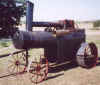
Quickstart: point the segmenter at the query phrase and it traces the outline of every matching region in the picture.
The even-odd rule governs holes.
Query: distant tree
[[[96,20],[98,21],[95,21],[93,25],[95,26],[93,27],[100,27],[100,20]]]
[[[25,7],[23,2],[25,1],[22,0],[21,4],[23,5],[18,5],[17,2],[17,0],[0,0],[0,38],[4,38],[9,36],[9,35],[13,36],[12,35],[15,31],[16,30],[16,26],[20,24],[20,20],[22,16],[23,17],[25,14]]]
[[[1,42],[0,45],[3,47],[8,47],[7,43],[5,42]]]

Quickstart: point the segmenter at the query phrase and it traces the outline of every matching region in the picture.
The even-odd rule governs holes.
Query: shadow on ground
[[[54,76],[51,76],[47,77],[46,81],[47,80],[51,79],[64,75],[64,73],[61,73]]]
[[[55,63],[55,64],[50,66],[49,69],[49,73],[57,73],[57,72],[69,70],[74,68],[78,66],[76,62],[63,62],[61,63],[57,64],[59,63]]]
[[[60,63],[56,63],[52,65],[49,66],[49,73],[51,73],[56,74],[52,76],[48,76],[46,80],[53,79],[57,77],[65,75],[64,74],[64,72],[63,73],[60,71],[64,71],[68,70],[78,67],[77,63],[73,62],[64,62]]]

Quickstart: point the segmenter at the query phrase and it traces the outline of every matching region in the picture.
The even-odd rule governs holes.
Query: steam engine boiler
[[[97,55],[98,57],[97,49],[96,45],[93,43],[86,43],[85,32],[85,30],[83,29],[75,28],[75,22],[72,20],[66,20],[55,22],[36,22],[32,20],[33,16],[33,10],[34,4],[30,2],[28,2],[27,5],[27,14],[26,19],[27,24],[26,27],[27,31],[18,31],[14,34],[13,39],[14,46],[18,49],[23,49],[40,48],[44,48],[44,55],[48,60],[48,61],[52,62],[59,61],[63,61],[72,60],[77,61],[80,66],[88,68],[93,67],[96,63]],[[32,31],[32,27],[46,27],[44,31]]]

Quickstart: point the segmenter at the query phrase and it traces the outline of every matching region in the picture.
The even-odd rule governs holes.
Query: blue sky
[[[93,20],[100,19],[100,0],[34,0],[35,4],[34,15],[34,20],[45,21],[53,21],[58,20],[69,19],[80,20],[78,21]]]

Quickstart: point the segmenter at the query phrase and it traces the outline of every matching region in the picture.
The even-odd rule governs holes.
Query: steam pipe
[[[32,27],[63,27],[63,25],[59,23],[47,22],[32,22]]]

